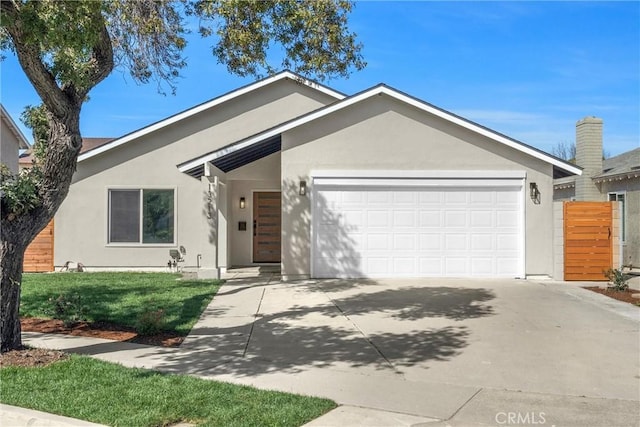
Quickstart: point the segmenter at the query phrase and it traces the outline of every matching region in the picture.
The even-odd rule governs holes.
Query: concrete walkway
[[[636,426],[640,424],[639,336],[640,310],[572,285],[550,282],[445,280],[280,282],[276,273],[258,275],[239,272],[222,287],[180,348],[169,349],[80,337],[25,333],[25,342],[33,346],[59,349],[88,355],[132,367],[139,367],[333,399],[342,406],[312,422],[310,426],[403,426],[426,424],[436,426],[524,425],[591,426]]]

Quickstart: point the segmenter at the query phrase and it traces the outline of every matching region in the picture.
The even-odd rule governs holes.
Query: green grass
[[[0,399],[3,403],[57,414],[113,426],[165,426],[184,421],[203,426],[300,426],[336,407],[335,403],[329,400],[262,390],[179,375],[172,375],[138,369],[132,369],[82,356],[72,356],[67,360],[58,362],[45,367],[32,368],[8,367],[0,369],[0,381],[3,387]]]
[[[152,307],[162,308],[166,313],[164,330],[176,332],[181,335],[187,335],[220,286],[221,281],[179,280],[180,275],[164,273],[108,273],[23,274],[20,313],[23,317],[52,318],[47,309],[51,307],[50,298],[57,299],[60,295],[71,296],[75,294],[80,296],[81,303],[85,308],[85,316],[89,322],[103,321],[120,325],[135,327],[138,316],[144,311]]]

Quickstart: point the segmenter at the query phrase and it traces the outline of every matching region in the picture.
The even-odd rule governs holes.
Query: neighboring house
[[[576,129],[576,165],[583,167],[583,174],[578,177],[573,176],[557,179],[554,183],[554,200],[599,201],[620,201],[621,207],[622,265],[640,266],[640,147],[608,159],[603,159],[602,118],[588,117],[577,122]]]
[[[114,140],[116,138],[92,137],[82,137],[82,145],[81,149],[80,154],[98,147]],[[29,168],[33,165],[34,157],[31,149],[25,152],[20,156],[18,161],[20,170],[27,168]]]
[[[1,122],[0,131],[0,163],[4,164],[14,173],[18,172],[18,163],[19,151],[28,149],[29,147],[27,140],[14,121],[2,105],[0,103],[0,118]]]
[[[92,269],[160,269],[167,265],[170,250],[186,248],[185,266],[196,269],[201,277],[213,277],[229,267],[279,263],[284,278],[315,277],[399,277],[440,276],[517,277],[553,274],[553,179],[580,173],[580,168],[382,84],[349,97],[286,71],[212,100],[81,154],[70,192],[56,216],[56,267],[71,259]]]

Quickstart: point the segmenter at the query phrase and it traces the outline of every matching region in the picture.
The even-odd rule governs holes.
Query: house
[[[184,248],[185,267],[196,269],[200,277],[218,277],[221,271],[235,266],[279,264],[284,280],[308,277],[386,277],[449,276],[517,277],[553,274],[553,179],[582,173],[579,167],[382,84],[349,96],[286,71],[236,90],[80,154],[70,193],[56,216],[56,267],[69,260],[79,261],[90,269],[165,269],[170,251]]]
[[[19,151],[28,149],[29,145],[24,135],[11,117],[2,105],[0,103],[0,118],[1,122],[0,131],[0,163],[7,166],[13,173],[18,173],[18,163]]]
[[[54,271],[55,237],[55,221],[51,220],[40,233],[39,233],[25,250],[23,264],[23,272],[49,272]],[[82,144],[81,153],[109,142],[114,138],[82,138]],[[18,165],[20,170],[31,168],[35,160],[32,148],[22,153],[18,160]]]
[[[558,179],[554,183],[554,200],[599,201],[619,201],[621,214],[622,260],[622,265],[640,266],[640,147],[607,159],[603,159],[603,140],[602,133],[603,123],[602,119],[594,117],[587,117],[577,122],[576,129],[576,164],[584,168],[581,176],[570,176]]]

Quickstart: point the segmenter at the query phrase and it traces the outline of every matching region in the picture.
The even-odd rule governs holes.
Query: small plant
[[[610,285],[607,289],[620,292],[626,291],[629,287],[627,282],[629,278],[629,276],[619,269],[610,269],[605,272],[605,276],[609,279]]]
[[[81,296],[77,294],[66,295],[62,294],[55,298],[49,298],[48,301],[49,307],[44,311],[54,319],[62,320],[65,326],[68,327],[78,322],[87,320],[86,317],[87,307],[82,302]]]
[[[144,311],[138,316],[135,327],[139,335],[146,336],[157,334],[163,330],[165,325],[165,320],[166,314],[164,309],[155,307],[150,308]]]

